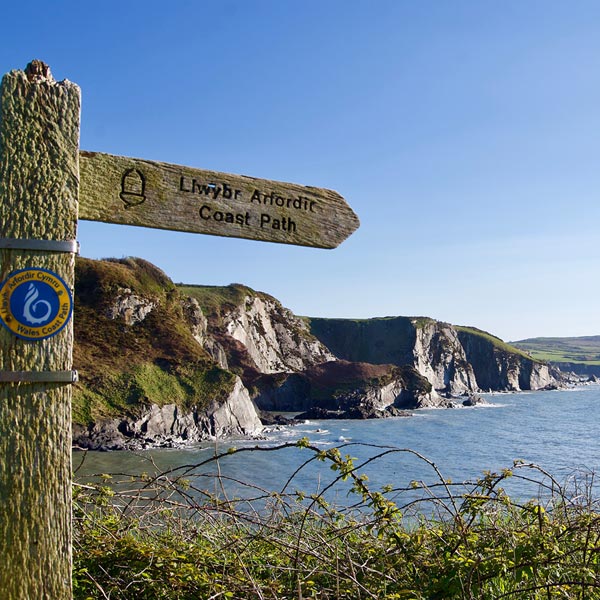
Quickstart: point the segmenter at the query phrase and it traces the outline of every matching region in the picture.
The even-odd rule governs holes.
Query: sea
[[[192,496],[202,497],[206,494],[251,500],[281,494],[303,494],[323,497],[339,505],[351,505],[358,500],[352,490],[352,477],[343,479],[326,456],[337,448],[342,459],[352,461],[353,474],[362,476],[371,491],[387,490],[394,500],[411,504],[416,488],[423,495],[453,494],[476,489],[477,481],[487,476],[513,474],[500,482],[507,493],[521,501],[544,497],[558,490],[572,498],[588,496],[600,497],[600,481],[595,480],[600,470],[600,385],[585,385],[565,390],[494,394],[485,394],[486,405],[448,409],[421,409],[412,411],[411,416],[369,420],[313,420],[267,429],[262,440],[218,440],[183,449],[155,449],[138,452],[73,452],[74,481],[106,481],[123,486],[143,474],[146,479],[159,476],[160,481],[185,480]]]

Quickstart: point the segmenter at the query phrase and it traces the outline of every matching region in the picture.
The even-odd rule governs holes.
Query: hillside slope
[[[143,440],[190,441],[225,435],[248,435],[261,430],[261,423],[247,391],[236,375],[222,368],[213,360],[194,335],[202,321],[202,316],[178,290],[164,273],[149,263],[140,259],[94,261],[80,258],[76,264],[75,327],[74,362],[81,380],[75,385],[73,404],[73,435],[75,444],[91,448],[120,448]]]
[[[199,286],[180,286],[180,290],[194,298],[207,316],[207,330],[213,341],[211,351],[220,361],[220,365],[238,373],[249,388],[258,407],[263,410],[305,411],[314,408],[343,411],[345,417],[356,416],[373,417],[386,416],[399,406],[414,408],[442,403],[429,383],[411,366],[401,370],[392,365],[375,369],[364,364],[372,361],[338,360],[338,356],[311,332],[306,320],[296,316],[273,297],[238,284],[225,287]],[[360,405],[364,408],[357,412],[352,408]]]
[[[600,336],[571,337],[544,337],[532,338],[513,342],[513,345],[526,352],[536,359],[547,361],[564,371],[572,372],[582,375],[593,375],[600,376]]]

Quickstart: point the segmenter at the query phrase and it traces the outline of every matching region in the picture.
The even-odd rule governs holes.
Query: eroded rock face
[[[427,318],[389,317],[383,318],[360,320],[326,319],[311,319],[311,331],[315,335],[341,359],[379,364],[409,365],[414,367],[420,374],[427,378],[436,391],[446,393],[459,394],[467,390],[477,390],[478,386],[472,369],[468,362],[455,330],[451,325]]]
[[[196,408],[186,411],[174,404],[160,406],[153,404],[146,408],[138,419],[117,418],[98,422],[91,426],[73,425],[73,443],[78,447],[96,450],[114,450],[153,447],[167,447],[180,446],[211,439],[236,436],[245,437],[260,435],[262,424],[246,388],[238,377],[232,391],[224,402],[213,402],[208,408],[200,410]]]
[[[183,387],[189,364],[201,374],[219,367],[237,374],[231,393],[215,394],[213,402],[201,409],[183,409],[154,389],[152,399],[139,394],[131,413],[140,417],[112,419],[89,426],[73,425],[74,442],[82,447],[110,449],[183,444],[216,437],[255,435],[262,427],[248,388],[260,409],[296,412],[313,409],[356,419],[393,415],[405,409],[456,405],[450,396],[484,390],[508,390],[539,389],[557,384],[548,367],[510,349],[491,335],[425,318],[395,317],[365,320],[319,319],[304,320],[295,316],[272,297],[235,285],[234,294],[223,294],[215,309],[205,315],[196,299],[184,297],[163,272],[139,259],[96,263],[82,258],[78,288],[82,328],[78,331],[82,378],[81,383],[99,396],[111,392],[111,379],[98,376],[97,362],[107,365],[104,370],[117,377],[149,364],[169,374],[182,374]],[[122,320],[128,327],[112,322]],[[93,336],[98,331],[110,334]]]
[[[309,380],[304,374],[290,373],[281,373],[273,375],[267,375],[256,381],[257,395],[254,400],[259,410],[270,411],[293,412],[308,410],[312,406],[311,395],[311,385]]]
[[[259,372],[268,374],[286,371],[301,371],[312,365],[335,359],[333,355],[324,345],[311,335],[305,322],[283,307],[276,301],[258,296],[247,296],[243,305],[238,307],[223,317],[225,332],[244,346]]]
[[[259,434],[262,429],[262,424],[255,407],[250,398],[248,391],[238,376],[232,392],[225,402],[219,403],[213,402],[212,406],[204,413],[204,429],[208,430],[211,438],[231,437],[237,435],[250,436]]]
[[[108,308],[106,312],[107,317],[113,320],[121,317],[127,325],[132,325],[143,321],[147,316],[157,305],[156,301],[142,296],[136,295],[130,288],[120,288],[113,302]]]
[[[465,355],[472,367],[479,386],[481,390],[506,391],[537,390],[558,383],[547,365],[536,362],[525,356],[501,350],[485,338],[468,332],[461,331],[458,336],[465,351]]]
[[[196,340],[208,353],[214,361],[218,364],[220,368],[228,370],[229,366],[226,352],[222,345],[208,332],[208,321],[203,312],[197,300],[188,296],[182,299],[181,303],[183,314],[192,334]]]
[[[468,331],[469,328],[458,328],[452,325],[426,318],[391,317],[356,321],[340,319],[311,319],[311,331],[316,336],[341,359],[379,364],[411,365],[427,378],[436,390],[441,393],[459,394],[483,390],[512,391],[541,389],[557,383],[548,367],[518,352],[506,349],[506,345],[484,332]]]
[[[215,362],[219,365],[220,368],[228,370],[229,368],[229,363],[226,352],[223,346],[212,337],[207,337],[204,342],[203,345],[204,348]]]
[[[477,381],[472,368],[467,359],[456,330],[448,324],[432,321],[415,328],[415,342],[413,350],[414,365],[418,372],[427,378],[435,389],[457,395],[469,390],[473,391],[478,389]]]
[[[552,387],[557,387],[558,380],[554,376],[551,369],[548,365],[537,363],[531,363],[531,367],[527,364],[522,364],[521,375],[521,389],[528,389],[522,385],[529,385],[529,389],[534,390],[542,389]]]
[[[398,378],[385,385],[374,385],[358,386],[354,389],[337,396],[337,404],[343,410],[353,413],[357,409],[369,412],[376,411],[383,412],[388,411],[392,408],[401,409],[412,409],[428,407],[437,407],[444,402],[434,389],[427,391],[408,386],[405,380]]]
[[[207,339],[207,321],[197,300],[191,297],[187,296],[182,299],[181,304],[183,315],[189,326],[191,333],[200,345],[204,345]]]

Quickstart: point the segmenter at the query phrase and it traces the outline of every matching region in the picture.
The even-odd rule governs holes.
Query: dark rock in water
[[[264,426],[284,425],[293,425],[298,423],[298,418],[288,418],[280,414],[276,414],[265,411],[260,411],[259,416],[261,421]]]
[[[304,420],[311,419],[315,420],[330,419],[345,419],[345,411],[339,410],[332,410],[326,409],[319,407],[313,407],[308,410],[296,416],[297,420]]]
[[[121,430],[123,426],[116,420],[103,422],[89,429],[77,424],[73,423],[73,440],[76,448],[84,450],[113,451],[125,449],[127,441]],[[93,436],[91,435],[93,430]]]
[[[467,407],[479,405],[483,405],[487,404],[486,400],[481,396],[476,394],[471,394],[467,399],[462,402],[462,405]]]
[[[379,410],[372,406],[356,405],[358,406],[351,407],[344,411],[344,418],[357,419],[368,419],[381,418],[385,416],[385,410]]]
[[[309,419],[313,420],[336,419],[355,419],[359,420],[366,419],[375,419],[393,417],[407,417],[412,415],[409,411],[398,409],[397,407],[391,406],[383,409],[379,409],[372,406],[358,405],[342,410],[332,410],[319,407],[314,407],[303,413],[299,414],[296,418],[300,420],[304,420]]]
[[[600,383],[600,378],[597,376],[593,374],[588,378],[588,382],[591,383]]]

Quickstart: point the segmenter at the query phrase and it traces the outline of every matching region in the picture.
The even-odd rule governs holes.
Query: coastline
[[[475,394],[450,396],[440,405],[401,410],[379,416],[366,418],[358,413],[345,413],[341,414],[337,411],[321,411],[312,416],[305,411],[290,411],[284,416],[278,411],[261,411],[262,427],[244,435],[238,432],[223,436],[205,435],[192,438],[166,433],[158,433],[144,434],[141,429],[134,433],[130,428],[130,436],[123,435],[123,420],[116,420],[99,425],[95,443],[84,445],[74,442],[71,449],[75,452],[90,451],[94,452],[121,451],[131,452],[162,449],[191,449],[207,443],[240,441],[245,443],[269,441],[269,434],[315,421],[372,421],[413,417],[422,412],[456,410],[472,408],[493,408],[494,404],[488,401],[487,397],[539,394],[541,392],[565,392],[582,391],[594,386],[600,386],[600,382],[580,382],[550,389],[515,391],[502,391],[480,392]]]

